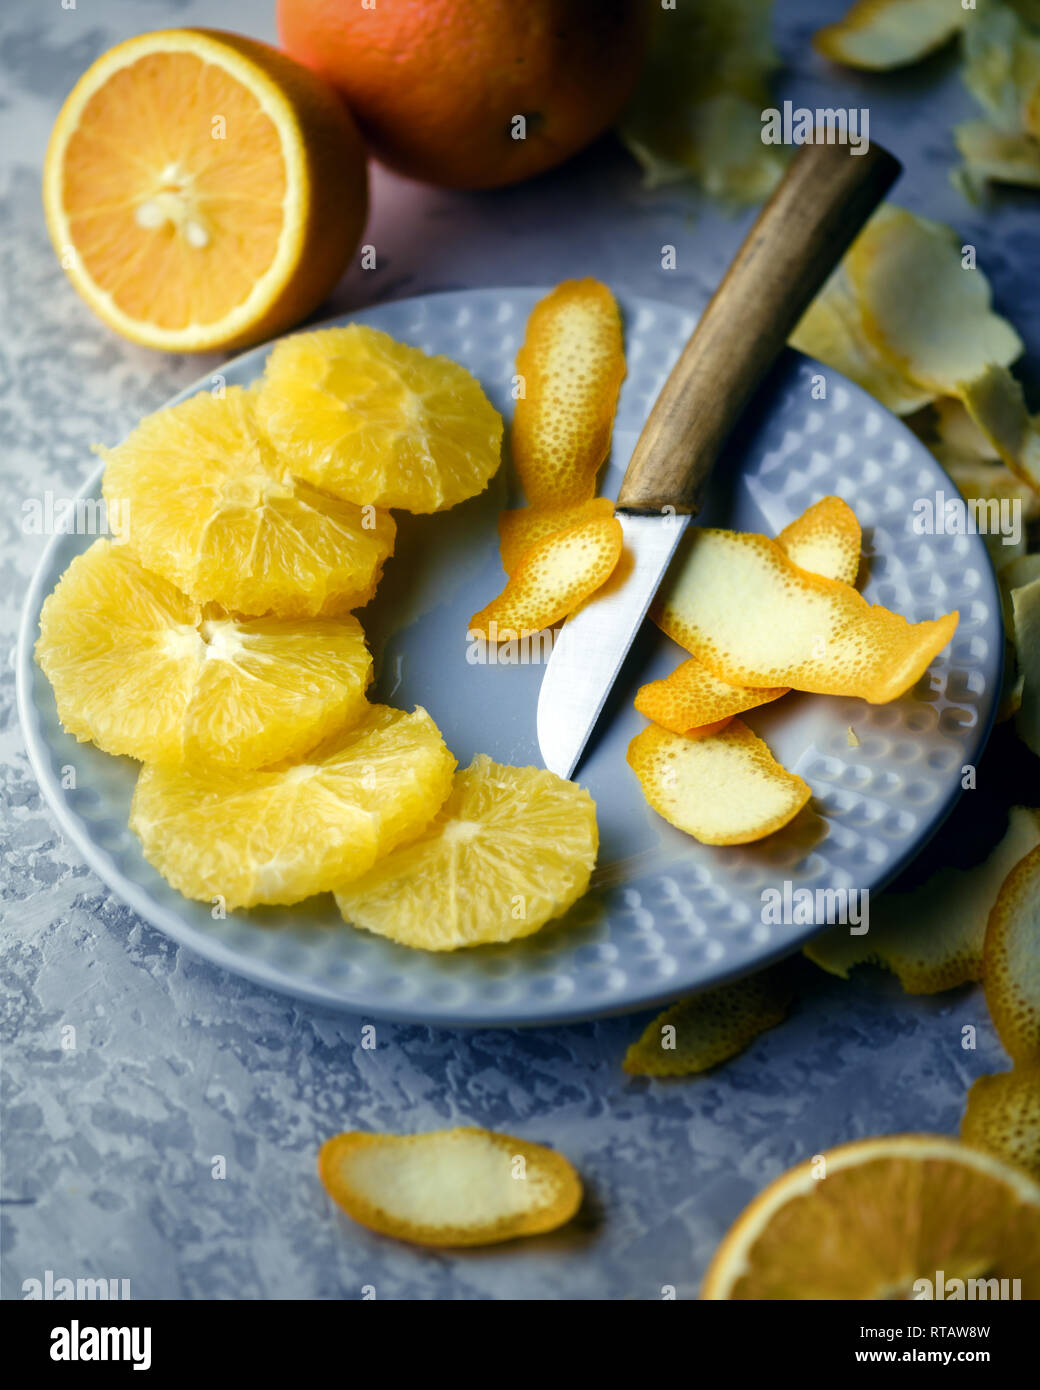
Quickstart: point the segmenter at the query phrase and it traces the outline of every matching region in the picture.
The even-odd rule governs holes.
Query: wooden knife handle
[[[900,171],[898,161],[874,143],[862,155],[853,155],[848,146],[829,144],[803,145],[767,204],[763,208],[726,275],[707,306],[654,405],[634,451],[616,502],[620,509],[646,513],[673,507],[679,512],[697,513],[706,479],[729,433],[809,304]]]

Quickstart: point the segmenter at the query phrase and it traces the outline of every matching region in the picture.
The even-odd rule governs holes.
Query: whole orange
[[[278,28],[286,51],[330,80],[342,93],[379,160],[406,175],[441,186],[465,188],[497,187],[524,179],[564,161],[612,124],[633,90],[641,66],[649,7],[645,0],[370,0],[277,0]]]

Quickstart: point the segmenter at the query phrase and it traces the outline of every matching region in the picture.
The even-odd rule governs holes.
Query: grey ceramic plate
[[[447,1025],[504,1025],[561,1022],[636,1009],[711,985],[791,951],[818,928],[762,923],[762,890],[766,887],[879,889],[932,835],[959,794],[962,765],[976,762],[991,725],[1001,675],[1002,631],[996,583],[980,537],[917,535],[912,528],[912,501],[952,487],[937,463],[903,426],[859,389],[827,370],[827,399],[813,400],[810,377],[821,368],[788,352],[759,396],[721,465],[704,522],[773,533],[826,492],[844,496],[863,524],[867,596],[919,621],[958,608],[962,620],[952,645],[909,696],[881,708],[853,699],[792,695],[746,716],[783,763],[811,783],[813,801],[787,829],[753,846],[720,849],[701,846],[651,812],[624,760],[627,743],[644,724],[631,705],[637,685],[673,670],[685,653],[654,631],[644,632],[622,677],[605,724],[578,775],[598,804],[602,851],[593,890],[571,914],[525,942],[442,955],[415,953],[341,924],[330,895],[293,909],[245,912],[214,922],[207,907],[180,898],[145,862],[126,821],[137,766],[78,743],[60,730],[50,686],[31,658],[41,604],[71,560],[93,537],[55,536],[27,595],[18,655],[19,705],[29,752],[47,801],[90,866],[150,924],[221,967],[297,997],[371,1016]],[[534,722],[542,666],[469,665],[465,636],[468,617],[501,588],[495,516],[511,500],[508,464],[483,496],[438,517],[399,516],[398,547],[374,604],[362,614],[380,664],[373,696],[400,706],[426,705],[463,766],[479,751],[514,764],[540,764]],[[432,352],[447,354],[469,366],[507,418],[515,353],[539,290],[504,289],[442,294],[389,303],[353,316]],[[695,320],[678,306],[623,299],[629,368],[620,401],[605,495],[614,496],[646,415]],[[247,383],[261,373],[267,349],[260,347],[223,368],[228,383]],[[84,496],[100,496],[100,470],[84,485]],[[63,789],[62,768],[74,767],[76,789]]]

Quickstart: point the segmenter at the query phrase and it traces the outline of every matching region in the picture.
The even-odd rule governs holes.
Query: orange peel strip
[[[816,32],[811,40],[817,51],[836,62],[859,69],[886,70],[912,64],[947,42],[967,24],[970,13],[951,0],[856,0],[843,19]]]
[[[727,683],[764,687],[785,685],[804,691],[861,697],[872,703],[886,703],[908,690],[954,635],[959,614],[914,624],[880,606],[868,604],[850,585],[811,574],[794,566],[777,543],[761,535],[699,528],[691,536],[684,562],[660,597],[652,616],[660,628]]]
[[[1023,1169],[1040,1182],[1040,1066],[1016,1067],[1013,1071],[979,1077],[970,1088],[961,1127],[961,1139],[970,1146],[990,1153]]]
[[[564,1156],[542,1145],[477,1128],[458,1128],[408,1136],[354,1132],[341,1133],[324,1142],[318,1154],[318,1174],[329,1195],[354,1221],[381,1234],[420,1245],[454,1247],[487,1245],[554,1230],[572,1218],[582,1202],[582,1185],[577,1172]]]
[[[987,1005],[1002,1044],[1015,1063],[1040,1064],[1040,846],[1030,851],[1011,871],[1001,888],[987,925],[984,948],[984,985]]]
[[[517,570],[510,576],[503,592],[470,620],[469,631],[492,640],[501,639],[507,631],[513,635],[538,631],[560,621],[607,581],[621,556],[623,537],[622,526],[614,517],[602,520],[580,523],[549,536],[526,554]]]
[[[812,791],[803,779],[787,771],[775,759],[765,743],[738,718],[733,718],[720,732],[701,738],[679,735],[652,723],[630,742],[627,758],[651,807],[672,824],[705,844],[727,845],[747,843],[760,839],[785,826],[808,801]]]
[[[761,1033],[783,1021],[793,998],[789,969],[776,967],[679,1002],[654,1019],[626,1053],[622,1068],[631,1075],[674,1076],[701,1073],[740,1053]]]
[[[974,380],[961,383],[957,392],[972,421],[1010,471],[1031,488],[1040,493],[1040,422],[1028,413],[1021,385],[1005,367],[990,365]]]
[[[594,495],[596,475],[608,452],[618,396],[625,369],[621,319],[615,299],[607,287],[593,278],[564,281],[536,305],[528,321],[525,339],[515,361],[525,391],[516,404],[512,428],[512,455],[529,503],[536,505],[567,505],[589,500]]]
[[[859,571],[862,540],[862,530],[854,512],[842,498],[830,494],[813,504],[778,533],[776,541],[795,565],[816,575],[854,585]]]
[[[498,525],[502,566],[507,576],[512,575],[528,552],[548,537],[582,522],[608,520],[614,516],[614,504],[606,498],[593,498],[587,501],[565,506],[528,507],[500,512]]]
[[[804,946],[804,954],[826,972],[847,979],[851,970],[859,965],[877,965],[894,973],[908,994],[935,994],[983,978],[983,950],[988,916],[1001,884],[1015,864],[1040,842],[1040,818],[1035,811],[1014,806],[1005,835],[984,863],[968,869],[944,868],[909,893],[886,892],[871,908],[868,932],[854,936],[847,927],[834,927]]]

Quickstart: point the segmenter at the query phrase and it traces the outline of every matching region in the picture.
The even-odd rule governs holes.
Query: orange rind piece
[[[525,339],[515,362],[524,393],[516,401],[511,435],[513,459],[529,503],[538,506],[564,506],[587,501],[594,496],[597,473],[607,455],[625,365],[621,318],[616,302],[608,287],[593,278],[565,281],[537,303],[528,320]]]
[[[1024,1170],[1035,1180],[1040,1182],[1040,1065],[1017,1067],[1012,1071],[979,1077],[970,1088],[961,1127],[961,1138],[966,1144],[992,1154]]]
[[[765,743],[738,718],[731,719],[721,731],[704,737],[678,735],[653,723],[636,736],[629,745],[627,761],[635,773],[650,806],[673,825],[705,844],[726,845],[747,843],[761,839],[786,825],[808,801],[812,792],[805,780],[785,770],[775,759]]]
[[[745,1208],[724,1237],[706,1273],[700,1296],[709,1300],[899,1300],[919,1298],[1040,1298],[1040,1186],[1020,1169],[945,1135],[905,1134],[866,1139],[815,1154],[778,1177]],[[941,1294],[935,1286],[940,1273],[945,1282]],[[1002,1295],[999,1280],[1008,1281]]]
[[[887,703],[910,688],[949,642],[958,624],[957,612],[913,625],[883,607],[870,605],[849,585],[809,573],[795,566],[777,543],[761,535],[697,528],[690,537],[684,561],[660,595],[652,614],[659,627],[719,677],[732,684],[765,687],[787,686],[804,691],[861,697],[872,703]]]
[[[816,937],[803,948],[806,956],[826,972],[847,979],[851,970],[859,965],[877,965],[894,973],[908,994],[933,994],[978,981],[983,978],[983,952],[988,917],[1001,885],[1012,868],[1040,842],[1040,815],[1031,809],[1013,807],[1005,836],[983,863],[970,869],[944,868],[909,893],[886,892],[871,904],[868,932],[854,936],[847,927],[835,927]]]
[[[500,595],[471,618],[468,631],[492,640],[508,632],[514,635],[539,631],[563,619],[606,582],[617,565],[624,544],[621,523],[610,517],[605,519],[582,522],[550,535],[527,552]]]
[[[914,63],[945,44],[966,25],[970,12],[949,0],[856,0],[842,20],[821,29],[813,35],[813,45],[819,53],[843,65],[869,70],[888,70]]]
[[[1033,753],[1040,755],[1040,575],[1010,590],[1010,600],[1013,618],[1013,638],[1016,660],[1017,681],[1020,687],[1019,703],[1016,713],[1016,733]],[[1021,569],[1036,557],[1023,557],[1018,564]],[[1012,569],[1010,579],[1016,573]]]
[[[1040,491],[1040,422],[1028,412],[1021,385],[1004,366],[989,365],[975,379],[959,383],[958,395],[977,429],[1010,471],[1036,493]]]
[[[778,533],[776,540],[793,564],[816,575],[854,585],[858,576],[861,556],[862,530],[854,512],[842,498],[830,494],[813,504]]]
[[[404,1136],[351,1131],[328,1138],[318,1153],[318,1173],[328,1194],[355,1222],[382,1235],[422,1246],[459,1247],[490,1245],[554,1230],[571,1220],[581,1205],[583,1190],[578,1173],[563,1155],[536,1143],[478,1128],[465,1127]]]
[[[665,1077],[705,1072],[743,1051],[758,1035],[784,1021],[793,998],[788,969],[776,967],[676,1003],[650,1023],[640,1038],[626,1052],[622,1068],[629,1074]]]
[[[987,1005],[1003,1047],[1016,1064],[1033,1065],[1040,1063],[1040,850],[1040,845],[1032,850],[1012,869],[1001,888],[987,923],[984,948],[984,985]]]
[[[263,433],[256,419],[254,392],[229,386],[222,396],[204,391],[144,418],[119,447],[100,450],[106,461],[102,488],[105,499],[129,516],[129,544],[144,564],[200,603],[214,602],[239,615],[330,616],[368,602],[393,547],[397,528],[389,513],[344,501],[297,478]]]
[[[614,517],[614,504],[606,498],[593,498],[587,501],[565,506],[528,507],[500,512],[498,525],[502,566],[507,576],[513,574],[529,551],[549,537],[583,522],[608,520]]]
[[[760,688],[733,685],[719,679],[698,659],[691,657],[666,678],[649,683],[640,688],[634,701],[635,709],[665,729],[680,735],[693,735],[702,731],[716,732],[735,715],[777,699],[788,692],[788,687]]]

